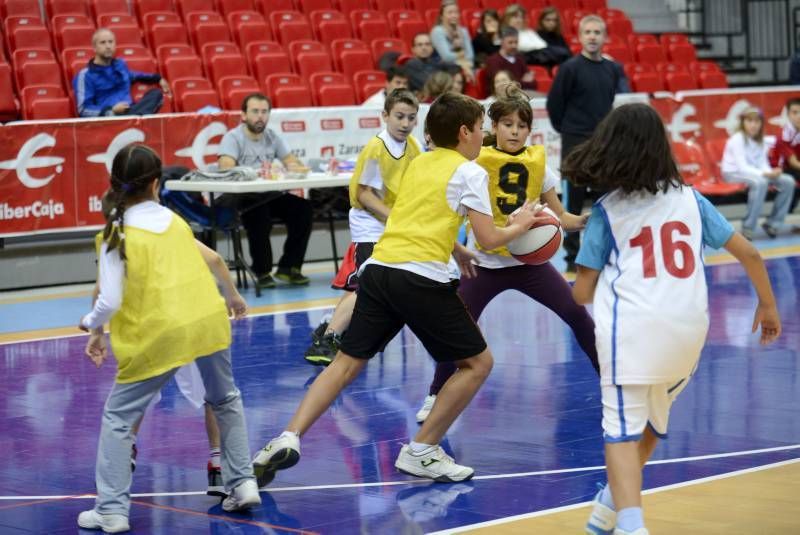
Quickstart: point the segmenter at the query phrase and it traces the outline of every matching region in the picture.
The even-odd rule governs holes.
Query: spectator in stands
[[[548,95],[547,108],[550,120],[555,130],[561,134],[561,156],[562,160],[579,144],[589,138],[602,119],[610,112],[619,83],[620,72],[613,62],[602,57],[602,49],[607,36],[605,21],[596,15],[589,15],[581,19],[579,26],[579,37],[582,47],[581,53],[572,57],[560,66]],[[581,214],[587,191],[585,187],[577,186],[566,177],[565,188],[566,199],[565,204],[568,211],[577,215]],[[568,272],[575,272],[575,260],[580,244],[580,233],[568,233],[564,241],[565,257]]]
[[[420,95],[420,101],[426,103],[431,103],[441,95],[452,90],[453,88],[453,75],[443,71],[438,71],[431,75],[426,82]]]
[[[458,71],[452,74],[452,86],[450,90],[451,91],[456,93],[463,94],[466,82],[465,76],[462,71]]]
[[[537,64],[539,57],[537,52],[546,48],[547,44],[536,32],[528,27],[527,22],[527,12],[520,4],[511,4],[506,9],[503,16],[502,24],[503,28],[509,26],[515,28],[518,32],[518,50],[525,58],[527,64]]]
[[[408,88],[408,77],[405,70],[402,66],[391,66],[387,71],[387,80],[385,88],[372,95],[365,100],[362,105],[372,107],[383,108],[385,101],[386,95],[397,89],[404,89]]]
[[[493,9],[488,9],[482,12],[481,17],[480,25],[476,34],[472,41],[473,50],[475,55],[475,63],[476,67],[484,67],[487,57],[499,51],[501,39],[499,30],[500,28],[500,19],[497,10]]]
[[[293,285],[306,285],[310,280],[301,273],[312,224],[312,213],[311,202],[287,192],[269,192],[265,193],[237,194],[221,195],[219,205],[235,207],[239,212],[247,234],[253,270],[258,277],[258,283],[261,288],[271,288],[275,286],[275,281],[270,273],[273,266],[270,234],[274,216],[281,219],[287,227],[287,237],[274,277]],[[267,128],[271,107],[268,97],[258,92],[247,96],[242,103],[241,125],[227,132],[223,137],[218,150],[218,166],[221,171],[237,166],[244,166],[256,168],[270,168],[275,158],[279,159],[290,171],[300,169],[302,165],[272,129]]]
[[[462,70],[467,79],[473,80],[474,53],[468,29],[459,25],[460,13],[456,0],[442,0],[437,24],[431,31],[430,37],[434,48],[441,59],[446,62],[457,64]]]
[[[547,44],[546,48],[536,51],[540,61],[535,63],[547,66],[558,65],[567,60],[572,55],[569,46],[562,33],[561,24],[561,18],[559,12],[555,7],[550,6],[542,9],[539,15],[536,32]]]
[[[506,26],[501,29],[501,46],[499,51],[487,58],[485,70],[486,79],[493,80],[495,75],[499,71],[506,71],[511,74],[514,80],[520,83],[523,89],[536,90],[536,83],[533,72],[529,71],[524,56],[518,52],[518,30],[510,26]]]
[[[95,56],[74,78],[73,83],[77,104],[77,112],[80,117],[87,117],[154,114],[160,109],[163,102],[163,94],[169,94],[169,84],[157,73],[143,73],[130,70],[123,59],[114,57],[115,51],[115,35],[109,30],[101,27],[92,35],[92,44]],[[133,103],[130,92],[131,86],[134,82],[158,83],[161,88],[148,91],[138,102]]]
[[[784,126],[771,155],[771,165],[781,168],[787,173],[800,185],[800,97],[791,97],[785,105],[788,121]],[[793,212],[800,197],[800,187],[797,187],[789,211]],[[799,226],[794,230],[800,230]]]
[[[800,50],[790,59],[789,68],[789,83],[793,85],[800,85]]]
[[[760,109],[751,107],[741,113],[738,131],[726,141],[721,168],[724,181],[731,183],[745,183],[748,187],[747,213],[742,224],[742,233],[745,238],[752,240],[755,227],[762,210],[769,186],[775,187],[777,191],[771,214],[761,227],[770,238],[776,238],[779,228],[788,212],[794,191],[794,179],[779,168],[770,166],[767,156],[767,148],[763,141],[764,117]]]
[[[426,33],[420,33],[414,36],[412,43],[412,51],[413,57],[404,64],[404,66],[408,75],[409,89],[415,92],[419,92],[423,88],[426,81],[434,72],[441,71],[446,71],[452,74],[460,70],[459,66],[455,64],[442,61],[440,57],[435,54],[430,35]]]

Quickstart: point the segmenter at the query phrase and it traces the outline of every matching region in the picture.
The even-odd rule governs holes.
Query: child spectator
[[[505,9],[501,27],[510,27],[518,30],[518,50],[524,57],[528,64],[536,63],[537,56],[537,52],[547,47],[547,42],[540,37],[537,32],[528,27],[527,22],[527,13],[524,7],[519,4],[511,4]]]
[[[536,90],[536,82],[534,78],[534,74],[528,70],[524,57],[518,51],[518,31],[512,27],[503,27],[501,31],[501,46],[499,51],[488,58],[486,63],[485,74],[487,79],[492,80],[496,72],[504,70],[510,73],[515,81],[520,83],[523,89]]]
[[[770,185],[774,186],[777,191],[771,214],[761,227],[770,238],[776,238],[779,228],[788,212],[794,192],[795,184],[794,179],[779,168],[770,166],[767,156],[767,148],[763,141],[764,118],[760,109],[751,107],[744,110],[740,116],[738,131],[726,141],[721,168],[722,176],[725,181],[731,183],[745,183],[748,189],[747,213],[742,224],[742,234],[749,240],[753,239],[754,230],[763,207]]]
[[[775,167],[782,167],[784,171],[792,176],[799,185],[800,183],[800,97],[793,97],[788,100],[785,106],[789,122],[784,126],[771,155],[771,165]],[[795,187],[795,193],[788,212],[793,212],[800,198],[800,188]],[[795,227],[795,231],[800,230],[800,227]]]

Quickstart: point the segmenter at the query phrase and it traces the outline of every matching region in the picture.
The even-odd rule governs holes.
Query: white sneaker
[[[425,399],[422,406],[416,414],[416,419],[417,423],[422,423],[426,420],[432,409],[436,399],[436,395],[428,395]]]
[[[230,495],[225,498],[222,503],[222,508],[229,512],[245,510],[251,508],[252,506],[261,504],[261,501],[256,481],[252,479],[247,479],[232,490]]]
[[[129,521],[127,516],[119,514],[100,514],[93,509],[79,513],[78,522],[79,527],[86,529],[101,530],[107,533],[117,533],[130,531]]]
[[[274,479],[275,473],[278,470],[289,468],[297,464],[300,458],[300,446],[299,437],[294,434],[287,434],[274,438],[262,449],[258,452],[253,461],[253,466],[259,488],[264,487]]]
[[[649,532],[644,526],[633,531],[627,531],[617,528],[614,530],[613,535],[649,535]]]
[[[456,464],[453,458],[446,454],[440,445],[419,454],[414,454],[408,445],[403,445],[394,466],[400,471],[415,476],[432,479],[438,482],[458,482],[470,480],[474,474],[474,470],[469,467]]]
[[[585,527],[585,533],[589,535],[613,535],[616,522],[616,511],[608,507],[600,502],[599,498],[604,489],[601,489],[597,494],[593,502],[593,509]]]

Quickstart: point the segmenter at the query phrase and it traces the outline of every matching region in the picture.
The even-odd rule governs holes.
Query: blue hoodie
[[[112,107],[121,102],[132,104],[130,93],[131,84],[135,82],[156,83],[162,78],[157,74],[143,73],[130,70],[124,60],[115,57],[109,66],[96,65],[92,59],[76,76],[73,81],[73,87],[76,95],[78,115],[82,117],[88,117],[109,116],[113,115]]]

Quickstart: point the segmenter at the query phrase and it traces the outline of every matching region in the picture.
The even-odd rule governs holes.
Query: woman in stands
[[[453,63],[460,66],[467,80],[472,81],[473,77],[474,53],[468,30],[464,27],[459,25],[460,13],[456,0],[443,0],[440,9],[438,23],[431,31],[430,36],[435,50],[444,62]]]
[[[482,67],[485,63],[486,58],[500,50],[500,18],[496,9],[488,9],[482,12],[481,17],[480,25],[476,34],[472,41],[472,44],[475,56],[475,63],[476,67]]]
[[[542,65],[550,66],[560,64],[567,60],[572,55],[568,44],[563,35],[561,25],[561,18],[558,10],[554,7],[550,6],[542,9],[539,15],[537,24],[536,33],[547,43],[547,47],[538,51]]]

